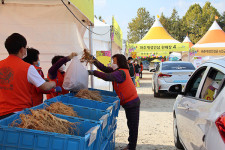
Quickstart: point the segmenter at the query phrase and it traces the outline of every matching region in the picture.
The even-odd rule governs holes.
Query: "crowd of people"
[[[73,57],[77,56],[77,53],[72,53],[68,56],[54,56],[51,61],[52,65],[48,71],[47,78],[44,77],[44,74],[40,65],[40,61],[39,57],[40,53],[36,48],[27,48],[27,41],[25,37],[18,33],[14,33],[5,40],[5,47],[8,52],[9,56],[3,60],[0,61],[0,120],[12,115],[26,108],[29,108],[43,103],[43,94],[47,94],[47,100],[60,94],[70,93],[62,87],[64,79],[66,65]],[[120,104],[125,110],[129,132],[128,144],[123,150],[135,150],[137,142],[139,121],[140,105],[140,100],[135,85],[135,78],[138,73],[142,74],[143,65],[138,66],[137,59],[133,64],[133,60],[130,56],[127,61],[125,56],[121,54],[117,54],[111,57],[113,60],[112,67],[107,67],[105,66],[90,54],[84,51],[86,54],[91,56],[94,60],[93,64],[102,72],[95,70],[88,70],[89,75],[93,75],[106,81],[112,81],[113,87],[115,91],[120,99]]]

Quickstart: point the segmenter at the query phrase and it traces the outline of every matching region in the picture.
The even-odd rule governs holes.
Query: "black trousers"
[[[129,138],[128,136],[129,145],[128,143],[129,150],[135,150],[136,148],[138,136],[139,117],[140,109],[140,100],[130,105],[124,106],[122,107],[124,107],[127,120],[127,124],[129,131]]]
[[[142,71],[139,73],[140,77],[141,79],[142,77]]]

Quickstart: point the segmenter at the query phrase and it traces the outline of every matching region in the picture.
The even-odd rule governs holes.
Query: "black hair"
[[[27,55],[23,60],[28,63],[33,65],[33,61],[34,62],[38,61],[38,55],[40,54],[39,51],[33,48],[27,48]]]
[[[130,69],[128,67],[127,61],[125,56],[121,54],[116,54],[111,57],[113,58],[117,58],[117,62],[118,68],[126,69]]]
[[[53,66],[59,59],[64,58],[64,56],[58,55],[53,57],[51,62]]]
[[[128,57],[128,60],[133,60],[133,58],[132,57]]]
[[[9,54],[18,54],[19,51],[22,47],[26,48],[27,44],[27,42],[24,36],[23,36],[18,33],[14,33],[8,37],[5,42],[5,47],[7,50]]]

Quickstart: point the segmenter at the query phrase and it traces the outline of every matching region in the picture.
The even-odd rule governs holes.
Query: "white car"
[[[168,92],[171,86],[173,85],[180,84],[184,87],[193,72],[195,71],[195,68],[192,63],[188,62],[178,61],[165,61],[167,62],[163,62],[159,63],[155,70],[153,71],[154,73],[152,77],[152,89],[154,92],[154,97],[159,97],[160,95],[160,93]],[[177,86],[176,88],[178,88]]]
[[[225,87],[224,89],[225,81],[225,58],[208,61],[201,65],[193,74],[187,83],[183,90],[177,97],[174,106],[173,110],[174,122],[174,142],[176,147],[180,149],[184,148],[190,150],[225,150]],[[170,92],[180,92],[181,88],[181,85],[174,85],[170,90]],[[173,87],[179,86],[178,91]]]

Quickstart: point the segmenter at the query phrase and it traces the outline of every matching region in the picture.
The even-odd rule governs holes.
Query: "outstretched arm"
[[[115,71],[111,73],[106,73],[100,72],[95,70],[94,72],[93,70],[93,75],[106,81],[114,81],[118,83],[121,83],[125,81],[126,77],[126,75],[124,71],[120,70]]]

